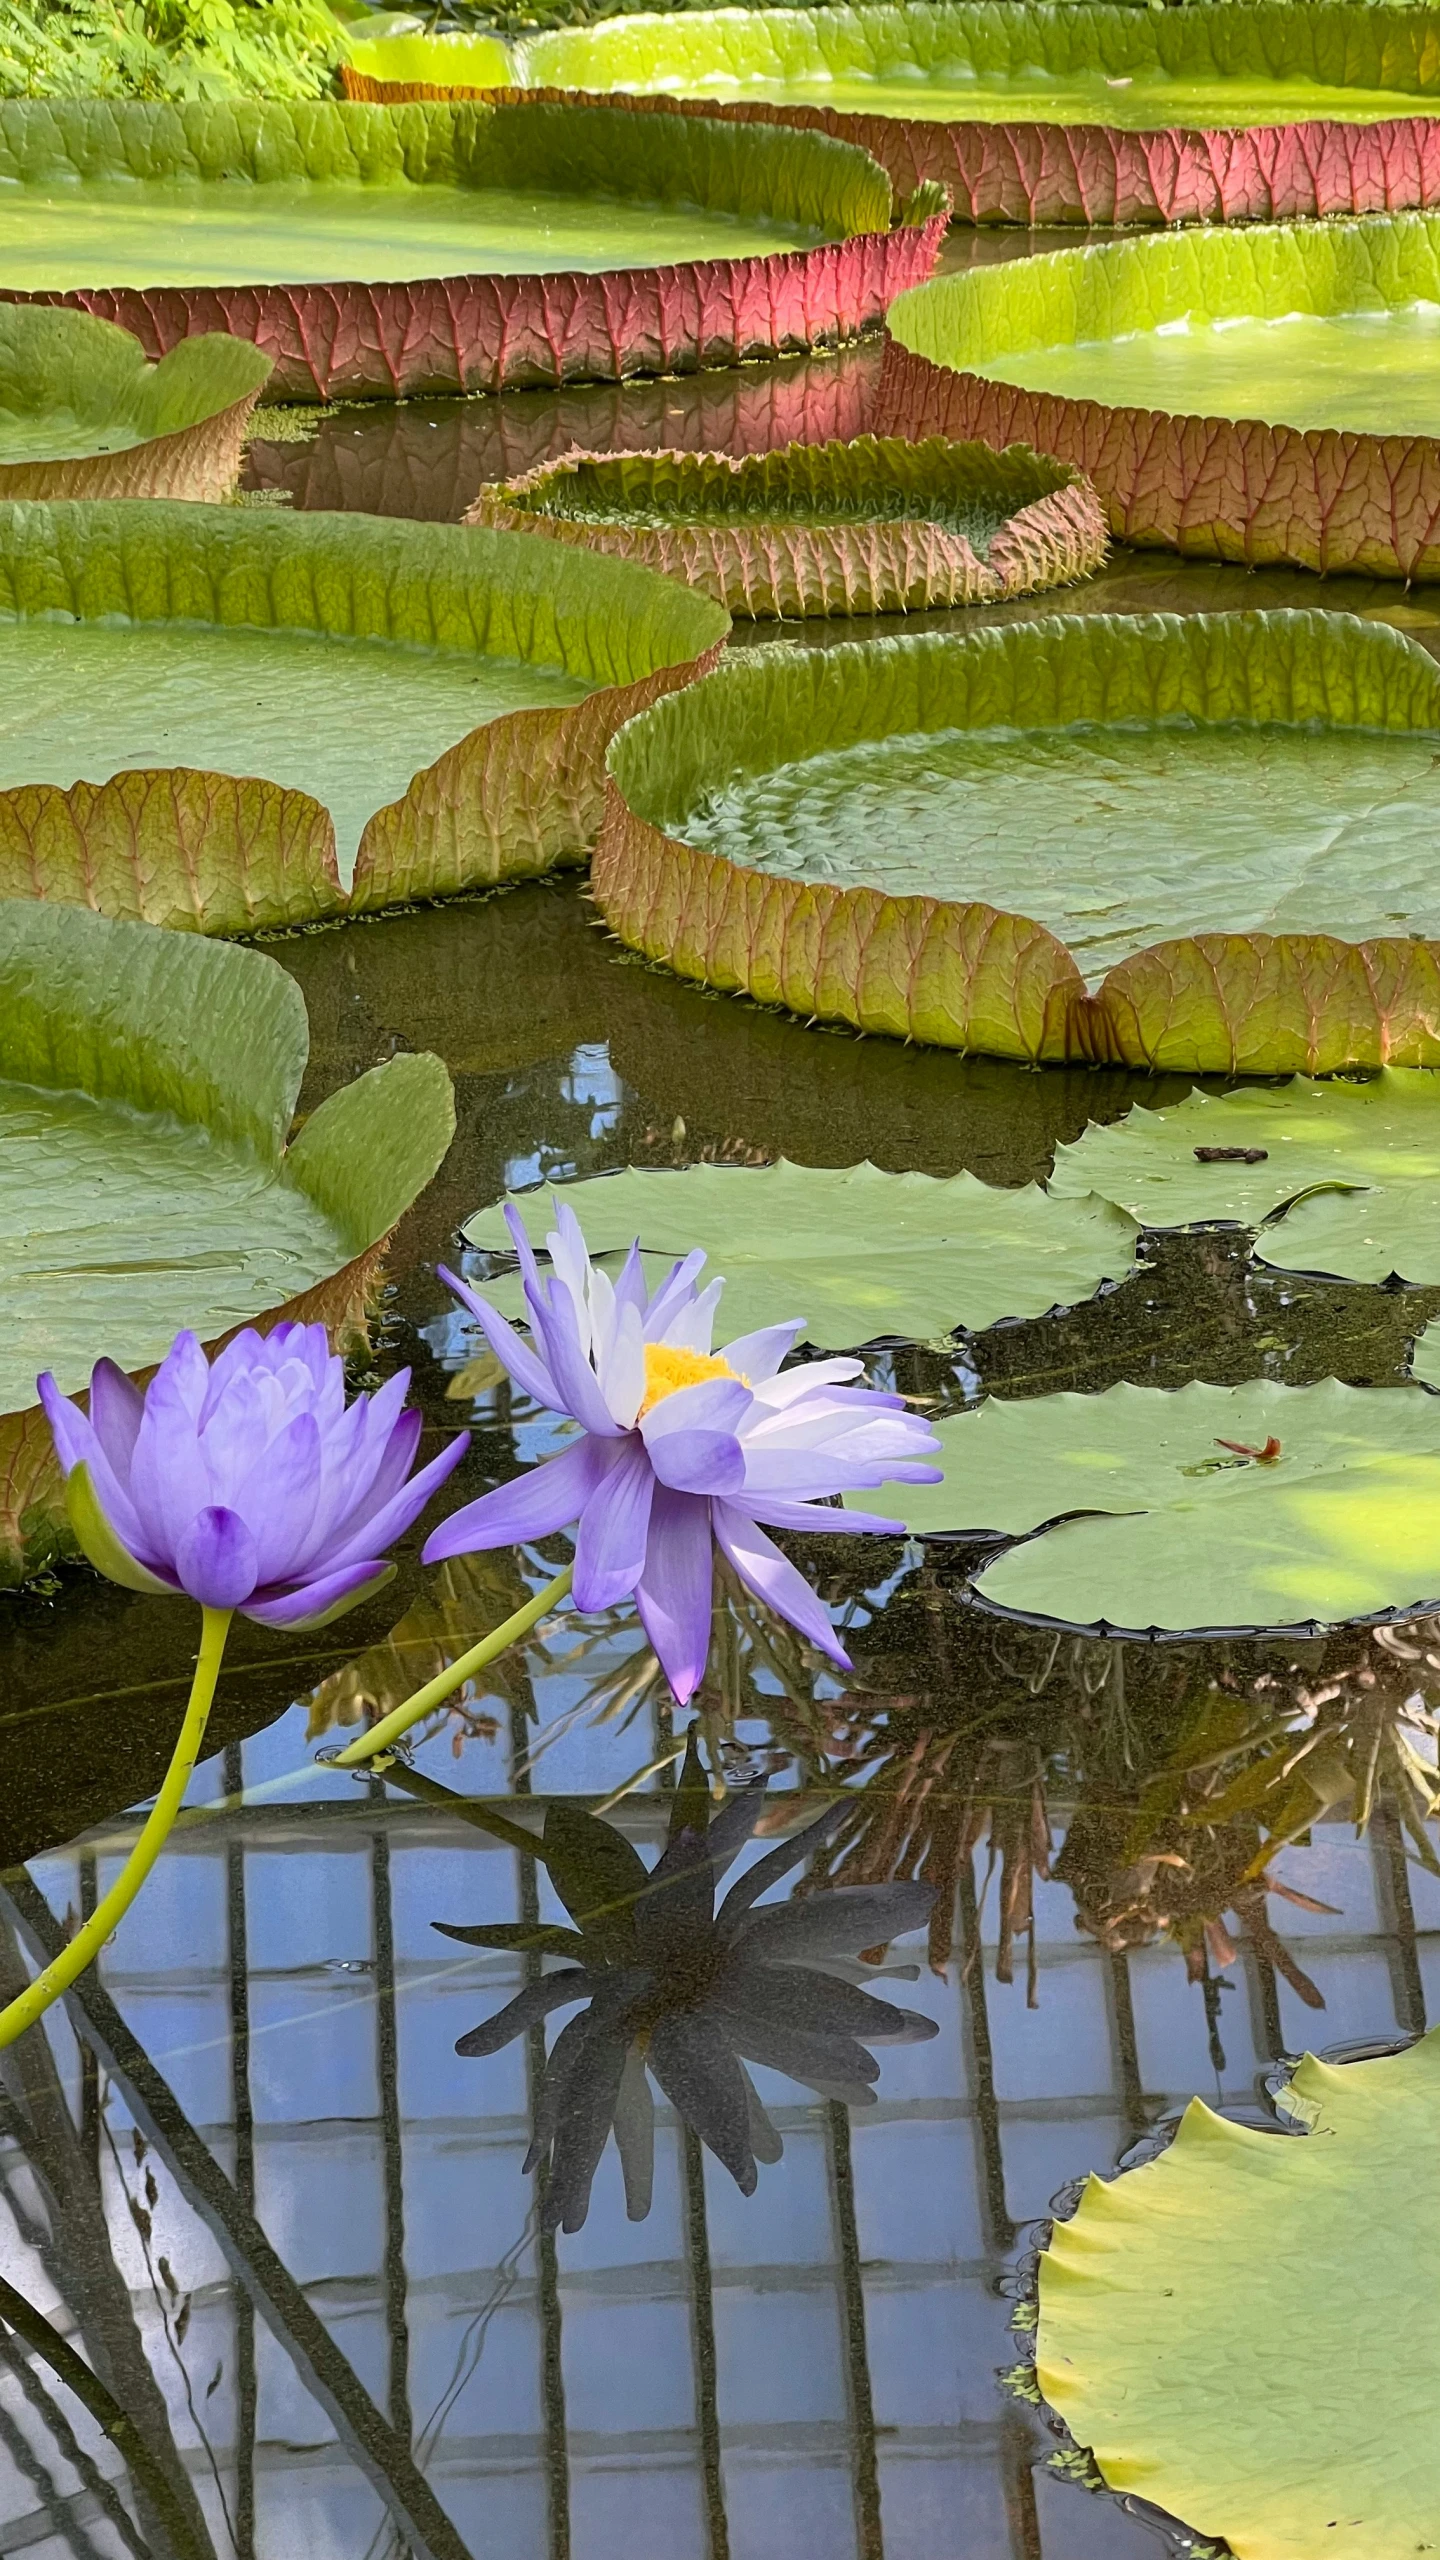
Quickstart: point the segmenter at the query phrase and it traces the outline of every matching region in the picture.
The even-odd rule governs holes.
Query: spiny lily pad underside
[[[0,102],[0,234],[10,299],[72,303],[131,329],[152,356],[199,332],[218,330],[251,340],[274,362],[277,399],[391,398],[680,371],[847,339],[878,323],[890,298],[930,274],[944,220],[892,230],[890,181],[864,151],[824,134],[705,118],[637,116],[623,100],[582,108],[566,103],[152,105],[144,101],[84,100]],[[553,242],[537,257],[534,234],[548,222]]]
[[[1440,448],[1427,381],[1440,388],[1440,340],[1432,316],[1440,295],[1440,214],[1406,213],[1342,223],[1188,233],[1123,241],[947,278],[896,300],[878,409],[885,433],[975,435],[997,445],[1019,438],[1076,464],[1092,476],[1117,537],[1201,557],[1425,580],[1440,578]]]
[[[1346,615],[1278,614],[1033,621],[965,636],[920,635],[824,651],[752,650],[618,735],[593,879],[598,902],[619,938],[687,977],[869,1031],[1031,1061],[1083,1058],[1194,1072],[1323,1073],[1350,1066],[1440,1065],[1440,904],[1432,887],[1440,672],[1400,634]]]
[[[222,934],[246,933],[448,894],[584,860],[599,822],[605,744],[620,721],[710,661],[728,624],[721,608],[635,565],[503,535],[372,518],[159,505],[0,506],[0,665],[6,667],[7,731],[0,743],[0,896],[66,899],[110,915]],[[89,670],[87,719],[77,727],[66,704],[78,668]],[[346,835],[347,884],[337,856],[337,813]],[[333,786],[333,808],[314,795],[317,772]]]
[[[62,1509],[48,1431],[34,1405],[36,1374],[50,1368],[64,1391],[81,1391],[102,1354],[133,1372],[149,1369],[185,1327],[208,1341],[297,1312],[344,1332],[360,1327],[383,1240],[444,1159],[455,1124],[449,1076],[435,1056],[399,1056],[327,1098],[287,1146],[309,1044],[304,1002],[294,981],[268,956],[28,900],[0,905],[0,1293],[0,1580],[56,1538]]]
[[[1081,0],[1034,7],[1028,0],[899,0],[899,6],[628,15],[504,47],[494,40],[412,35],[353,41],[343,76],[348,94],[392,101],[523,83],[535,94],[655,91],[654,105],[743,119],[778,119],[859,143],[885,166],[902,198],[927,181],[945,186],[961,221],[1035,226],[1277,221],[1424,207],[1440,200],[1440,137],[1431,118],[1437,70],[1422,12],[1320,0],[1213,0],[1202,10],[1153,11]]]
[[[714,596],[736,614],[764,618],[883,613],[989,602],[1082,577],[1104,560],[1108,540],[1100,504],[1080,475],[1020,448],[998,455],[985,446],[861,438],[852,443],[791,446],[737,460],[719,454],[572,454],[510,482],[483,488],[466,521],[543,535],[632,558]]]

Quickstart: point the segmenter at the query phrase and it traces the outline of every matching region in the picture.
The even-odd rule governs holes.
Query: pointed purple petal
[[[352,1561],[360,1547],[370,1556],[384,1551],[412,1525],[435,1490],[448,1478],[468,1450],[470,1434],[461,1432],[375,1516],[364,1521],[357,1532],[347,1529],[326,1562],[334,1570]]]
[[[433,1530],[422,1551],[422,1562],[428,1565],[453,1556],[534,1540],[574,1524],[595,1489],[604,1464],[596,1444],[588,1438],[457,1511]]]
[[[651,1513],[644,1569],[635,1595],[642,1623],[678,1703],[685,1705],[703,1678],[710,1648],[713,1570],[710,1504],[704,1499],[657,1486]]]
[[[242,1615],[268,1626],[306,1632],[325,1626],[375,1594],[394,1578],[396,1567],[384,1559],[367,1558],[271,1599],[253,1599],[243,1604]]]
[[[804,1330],[805,1318],[799,1318],[753,1331],[721,1347],[721,1355],[733,1369],[753,1386],[769,1379],[778,1371],[785,1357]]]
[[[561,1285],[551,1289],[548,1310],[542,1315],[537,1302],[531,1305],[537,1321],[537,1335],[543,1326],[543,1344],[559,1395],[560,1406],[587,1430],[602,1438],[621,1436],[621,1427],[610,1413],[594,1370],[582,1348],[577,1315],[573,1300]]]
[[[143,1415],[144,1399],[142,1392],[115,1362],[105,1357],[96,1364],[92,1373],[89,1400],[89,1418],[97,1439],[117,1477],[124,1482]]]
[[[628,1434],[623,1452],[591,1496],[579,1519],[574,1570],[574,1601],[581,1612],[610,1607],[633,1591],[643,1569],[655,1482],[649,1459],[642,1443]]]
[[[547,1368],[508,1321],[445,1267],[440,1266],[438,1275],[480,1324],[488,1346],[523,1392],[545,1410],[562,1410],[560,1394]]]
[[[747,1515],[727,1502],[716,1502],[712,1508],[716,1539],[747,1588],[768,1607],[797,1628],[800,1633],[843,1668],[850,1668],[849,1659],[811,1586]]]
[[[222,1506],[209,1506],[198,1513],[176,1543],[175,1568],[184,1589],[205,1607],[232,1610],[252,1594],[257,1580],[257,1544],[246,1522],[236,1512]]]
[[[833,1534],[854,1531],[906,1537],[908,1532],[903,1521],[846,1507],[841,1510],[827,1504],[752,1497],[747,1491],[741,1507],[750,1518],[768,1526]]]

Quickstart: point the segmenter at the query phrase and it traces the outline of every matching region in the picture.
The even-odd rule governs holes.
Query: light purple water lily
[[[709,1649],[715,1544],[753,1595],[844,1668],[849,1662],[814,1591],[764,1532],[766,1527],[904,1535],[903,1523],[864,1512],[819,1507],[826,1497],[891,1481],[936,1482],[941,1472],[922,1461],[940,1444],[900,1397],[852,1385],[863,1369],[858,1358],[829,1359],[778,1374],[804,1325],[798,1317],[710,1349],[722,1280],[697,1287],[705,1254],[692,1251],[649,1295],[637,1243],[616,1280],[592,1266],[575,1214],[563,1203],[548,1243],[554,1275],[543,1280],[517,1211],[506,1211],[521,1263],[534,1340],[532,1349],[499,1313],[447,1271],[440,1274],[481,1325],[491,1349],[526,1396],[579,1424],[582,1437],[565,1451],[451,1516],[426,1542],[424,1561],[532,1540],[577,1524],[573,1590],[581,1611],[610,1607],[633,1593],[643,1624],[678,1701],[687,1702],[703,1676]]]
[[[67,1511],[83,1553],[109,1578],[135,1590],[183,1592],[207,1608],[239,1611],[270,1627],[313,1628],[345,1613],[392,1578],[386,1552],[462,1458],[469,1436],[460,1433],[417,1475],[411,1473],[422,1428],[421,1415],[403,1409],[411,1373],[401,1370],[376,1393],[346,1402],[344,1363],[330,1352],[324,1326],[293,1323],[240,1334],[210,1363],[194,1333],[181,1333],[143,1393],[111,1360],[100,1360],[92,1374],[88,1418],[45,1374],[37,1384],[66,1480]]]

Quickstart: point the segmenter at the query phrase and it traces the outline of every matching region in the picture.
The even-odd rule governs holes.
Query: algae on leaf
[[[1100,1195],[1125,1207],[1144,1227],[1167,1228],[1212,1223],[1260,1227],[1254,1254],[1272,1267],[1371,1283],[1393,1278],[1430,1285],[1440,1283],[1440,1082],[1434,1070],[1385,1070],[1363,1082],[1294,1080],[1279,1089],[1248,1088],[1220,1097],[1194,1092],[1183,1103],[1151,1111],[1139,1106],[1116,1125],[1089,1128],[1077,1143],[1059,1146],[1049,1187],[1056,1196]]]
[[[936,1487],[885,1487],[872,1504],[904,1519],[916,1535],[987,1534],[1022,1540],[977,1576],[976,1592],[997,1607],[1046,1622],[1116,1633],[1159,1634],[1329,1625],[1435,1608],[1440,1597],[1440,1400],[1411,1387],[1357,1390],[1331,1380],[1300,1389],[1259,1380],[1231,1389],[1195,1383],[1173,1392],[1120,1384],[1098,1395],[1064,1394],[1017,1401],[986,1400],[975,1412],[938,1423],[944,1483]]]
[[[15,1571],[26,1537],[54,1524],[59,1500],[47,1434],[34,1410],[36,1374],[51,1368],[67,1393],[82,1389],[102,1354],[135,1372],[158,1361],[181,1328],[212,1341],[293,1306],[342,1330],[360,1321],[378,1247],[442,1162],[455,1126],[449,1075],[438,1057],[404,1054],[327,1098],[286,1146],[309,1044],[304,1003],[295,982],[267,956],[143,925],[112,922],[71,906],[0,902],[0,1546],[0,1579]]]
[[[1291,2113],[1310,2127],[1299,2139],[1252,2131],[1192,2100],[1173,2144],[1154,2160],[1107,2183],[1091,2177],[1074,2218],[1056,2223],[1040,2264],[1037,2376],[1042,2391],[1114,2489],[1141,2497],[1225,2544],[1238,2560],[1329,2560],[1347,2545],[1368,2560],[1409,2560],[1440,2545],[1440,2465],[1432,2414],[1440,2334],[1434,2243],[1423,2203],[1436,2158],[1440,2097],[1440,2032],[1433,2031],[1404,2052],[1334,2067],[1306,2055],[1290,2084]]]
[[[716,1339],[729,1339],[790,1318],[807,1318],[803,1340],[837,1350],[886,1336],[925,1339],[1077,1303],[1133,1271],[1135,1226],[1123,1213],[1093,1201],[1051,1202],[1039,1188],[991,1189],[967,1173],[945,1179],[884,1172],[869,1163],[828,1171],[781,1162],[761,1169],[700,1165],[681,1171],[634,1170],[510,1195],[541,1251],[561,1200],[575,1209],[591,1252],[615,1265],[636,1238],[659,1266],[699,1246],[709,1255],[709,1275],[726,1278]],[[501,1203],[468,1220],[466,1242],[493,1252],[513,1249]],[[516,1279],[482,1283],[483,1293],[523,1321],[525,1303]]]

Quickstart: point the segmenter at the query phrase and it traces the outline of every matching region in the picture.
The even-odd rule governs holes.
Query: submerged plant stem
[[[501,1656],[571,1592],[574,1565],[568,1566],[521,1608],[365,1734],[336,1755],[327,1765],[338,1768],[358,1765],[394,1744],[411,1726],[453,1694],[470,1676]]]
[[[0,2049],[13,2043],[83,1972],[135,1900],[165,1844],[180,1809],[203,1742],[233,1611],[204,1607],[201,1641],[184,1720],[165,1778],[141,1832],[118,1878],[85,1924],[22,1994],[0,2011]]]

